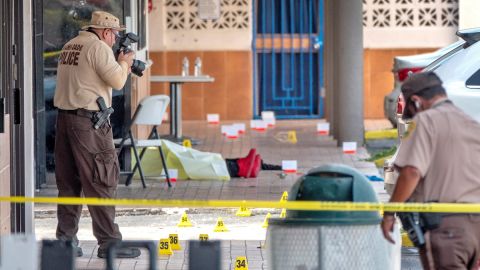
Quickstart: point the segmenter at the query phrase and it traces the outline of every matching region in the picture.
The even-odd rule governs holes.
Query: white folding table
[[[182,84],[187,83],[197,83],[214,82],[214,78],[207,75],[195,76],[166,75],[164,76],[151,76],[150,79],[151,82],[168,82],[170,90],[170,136],[164,138],[176,142],[182,142],[185,138],[182,133],[182,112],[181,95]]]

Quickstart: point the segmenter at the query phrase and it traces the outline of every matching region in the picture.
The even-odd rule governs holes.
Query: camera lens
[[[143,71],[144,71],[146,67],[145,68],[145,63],[139,60],[137,60],[135,59],[131,67],[131,72],[140,77],[143,76]]]

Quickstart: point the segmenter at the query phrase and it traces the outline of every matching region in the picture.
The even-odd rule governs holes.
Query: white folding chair
[[[142,99],[134,114],[128,130],[128,134],[124,135],[122,138],[114,140],[119,156],[124,147],[132,147],[136,159],[136,163],[132,171],[128,172],[121,172],[128,174],[128,177],[125,184],[127,186],[131,184],[131,179],[138,168],[140,176],[144,189],[146,186],[143,171],[141,165],[141,160],[148,146],[149,147],[157,147],[160,154],[168,185],[171,186],[167,167],[165,157],[162,150],[162,144],[157,129],[161,124],[167,107],[169,106],[170,99],[167,95],[154,95]],[[141,140],[135,139],[131,130],[134,125],[149,125],[153,126],[147,140],[146,139]],[[136,148],[143,148],[139,156]]]

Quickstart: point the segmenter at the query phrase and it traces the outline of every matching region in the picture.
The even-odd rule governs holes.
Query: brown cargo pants
[[[477,264],[480,257],[480,215],[460,214],[443,217],[442,222],[439,228],[426,232],[425,237],[426,243],[425,247],[420,250],[420,256],[422,263],[424,269],[432,270],[449,269],[478,269]]]
[[[56,181],[59,193],[57,197],[81,197],[83,192],[84,197],[112,198],[116,196],[116,188],[119,178],[119,165],[113,141],[112,130],[109,123],[96,130],[84,110],[82,116],[59,111],[57,119],[55,146],[55,157],[56,167],[55,171]],[[121,240],[122,236],[119,230],[118,225],[114,223],[115,215],[115,206],[88,206],[92,221],[93,233],[101,247],[105,247],[108,241]],[[58,205],[57,210],[58,224],[56,234],[57,239],[78,241],[76,237],[78,230],[78,225],[81,213],[82,205]]]

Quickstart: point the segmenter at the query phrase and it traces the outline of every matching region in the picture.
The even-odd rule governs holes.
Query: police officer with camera
[[[121,31],[126,29],[119,24],[119,19],[110,13],[95,10],[92,14],[90,24],[82,28],[78,36],[66,43],[59,56],[54,104],[58,109],[55,144],[56,180],[60,197],[84,197],[114,198],[116,194],[116,188],[119,178],[119,165],[113,141],[112,130],[108,117],[111,112],[112,89],[120,89],[124,86],[134,59],[134,52],[125,53],[120,52],[116,60],[112,48]],[[115,206],[88,206],[93,225],[93,232],[99,244],[98,257],[105,258],[108,244],[123,239],[118,226],[115,222]],[[58,205],[58,222],[56,235],[59,240],[70,240],[74,242],[77,256],[82,256],[83,252],[78,246],[77,231],[82,205]],[[123,248],[117,250],[117,258],[134,258],[140,256],[140,250],[136,248]]]
[[[400,171],[398,180],[390,201],[395,202],[404,202],[408,200],[414,202],[467,203],[480,203],[480,124],[458,108],[448,99],[439,77],[433,71],[411,75],[402,86],[402,91],[406,104],[403,119],[413,119],[402,141],[395,163],[396,168]],[[473,269],[480,256],[480,215],[464,213],[419,213],[420,230],[411,230],[412,221],[402,225],[410,232],[417,231],[422,235],[413,236],[414,241],[419,248],[423,269]],[[391,234],[395,220],[394,213],[385,213],[381,226],[386,239],[393,243]],[[405,220],[405,214],[398,213],[401,217],[403,224]]]

